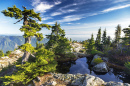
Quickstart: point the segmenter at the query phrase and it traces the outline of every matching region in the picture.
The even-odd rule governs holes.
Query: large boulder
[[[105,82],[101,79],[97,77],[90,75],[87,74],[84,81],[82,86],[102,86]]]
[[[96,63],[94,63],[94,60],[98,58],[102,58],[98,55],[95,55],[92,60],[91,63],[91,65],[96,65]]]
[[[99,72],[108,72],[109,70],[109,68],[105,62],[101,62],[103,63],[100,63],[94,66],[93,69],[94,71]]]

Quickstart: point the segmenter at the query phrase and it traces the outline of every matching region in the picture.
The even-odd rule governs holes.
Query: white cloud
[[[127,1],[129,0],[116,0],[112,3],[117,3]]]
[[[55,24],[57,22],[55,21],[53,22],[48,22],[45,24]]]
[[[41,3],[37,5],[34,9],[36,12],[46,12],[46,10],[50,9],[55,6],[53,5],[51,5],[45,2],[41,2]]]
[[[58,5],[62,3],[61,1],[54,1],[55,5]]]
[[[59,12],[55,12],[51,14],[51,16],[55,16],[60,15],[67,13],[75,12],[77,9],[76,7],[76,9],[72,9],[62,10]]]
[[[67,22],[76,21],[81,19],[84,18],[83,16],[79,15],[69,15],[71,16],[66,16],[61,20],[56,20],[59,22]]]
[[[130,7],[130,4],[126,4],[128,5],[118,6],[109,8],[102,11],[100,12],[104,13],[116,10],[121,9],[128,7]]]
[[[41,19],[43,20],[46,21],[44,20],[54,19],[51,17],[45,17]]]
[[[74,24],[72,23],[66,23],[69,24]]]
[[[92,0],[92,2],[104,1],[107,1],[105,0]]]
[[[84,38],[84,40],[86,36],[86,38],[90,38],[90,37],[93,32],[95,38],[99,28],[101,27],[103,33],[103,31],[106,27],[107,32],[107,36],[112,36],[110,37],[114,38],[114,33],[116,28],[115,28],[119,23],[121,25],[122,29],[128,27],[130,18],[128,19],[121,19],[110,21],[101,22],[87,23],[78,25],[68,26],[61,26],[62,29],[65,29],[67,35],[68,33],[69,37],[76,37],[76,35],[80,35],[78,36],[80,40],[80,38],[83,38],[83,37],[79,37],[82,35],[83,36],[84,34]],[[122,31],[122,37],[124,35]]]
[[[32,2],[32,6],[34,6],[34,10],[37,12],[45,12],[50,9],[56,5],[58,5],[62,3],[61,1],[54,1],[53,5],[51,2],[51,4],[47,2],[39,0],[33,0]]]
[[[62,15],[62,12],[55,12],[50,15],[52,16]]]

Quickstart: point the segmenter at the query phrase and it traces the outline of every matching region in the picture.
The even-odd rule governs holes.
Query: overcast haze
[[[100,27],[101,27],[102,31],[106,28],[107,32],[107,35],[114,37],[114,32],[116,28],[115,28],[119,23],[122,27],[123,28],[128,27],[128,26],[130,23],[130,0],[0,0],[0,11],[1,11],[8,8],[6,7],[11,7],[14,5],[22,10],[23,10],[22,6],[24,6],[28,9],[33,9],[36,11],[34,12],[39,12],[41,13],[42,21],[38,23],[46,23],[51,25],[55,25],[54,24],[56,21],[61,24],[61,28],[65,30],[67,38],[68,37],[74,39],[80,40],[85,39],[83,40],[90,38],[92,33],[94,34],[94,37],[96,37],[97,32]],[[0,14],[0,35],[23,35],[23,33],[18,29],[21,27],[22,23],[22,21],[16,24],[12,24],[18,21],[13,18],[5,17],[1,12]],[[41,32],[45,35],[51,33],[45,28],[43,28]]]

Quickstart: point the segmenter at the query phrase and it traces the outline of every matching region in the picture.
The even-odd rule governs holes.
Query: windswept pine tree
[[[52,25],[52,30],[51,35],[46,35],[49,40],[47,43],[46,47],[49,49],[53,49],[51,50],[57,55],[61,54],[65,54],[66,52],[70,52],[70,47],[71,49],[69,41],[65,36],[65,31],[61,29],[60,24],[57,23],[57,21],[53,27]]]
[[[101,48],[101,28],[99,28],[98,33],[96,38],[95,45],[97,48],[97,50],[100,50]]]
[[[121,33],[121,26],[119,25],[117,25],[115,33],[115,42],[117,45],[120,41]]]
[[[8,7],[8,10],[3,10],[2,12],[4,15],[12,18],[13,17],[16,19],[20,19],[15,23],[13,24],[15,24],[21,21],[22,19],[23,21],[23,26],[20,28],[21,32],[24,32],[24,35],[23,35],[25,39],[25,44],[20,47],[21,48],[25,51],[23,56],[22,59],[22,63],[26,62],[27,60],[28,62],[28,59],[30,55],[30,53],[35,49],[31,46],[30,42],[31,44],[31,38],[32,36],[36,36],[38,40],[42,40],[43,38],[43,37],[42,33],[38,33],[38,31],[40,31],[42,27],[47,27],[48,29],[52,26],[50,26],[46,24],[39,24],[35,22],[37,21],[33,20],[34,18],[38,20],[39,21],[41,21],[40,13],[35,13],[33,9],[29,10],[26,9],[26,7],[22,7],[25,9],[23,11],[18,8],[14,5],[13,7]]]

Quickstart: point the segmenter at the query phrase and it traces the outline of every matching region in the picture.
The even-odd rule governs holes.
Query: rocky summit
[[[126,83],[118,82],[109,81],[111,82],[106,82],[99,78],[88,74],[65,74],[57,73],[59,74],[55,73],[51,73],[47,74],[41,77],[40,76],[35,79],[32,81],[33,83],[27,85],[30,86],[130,86],[130,84]]]

